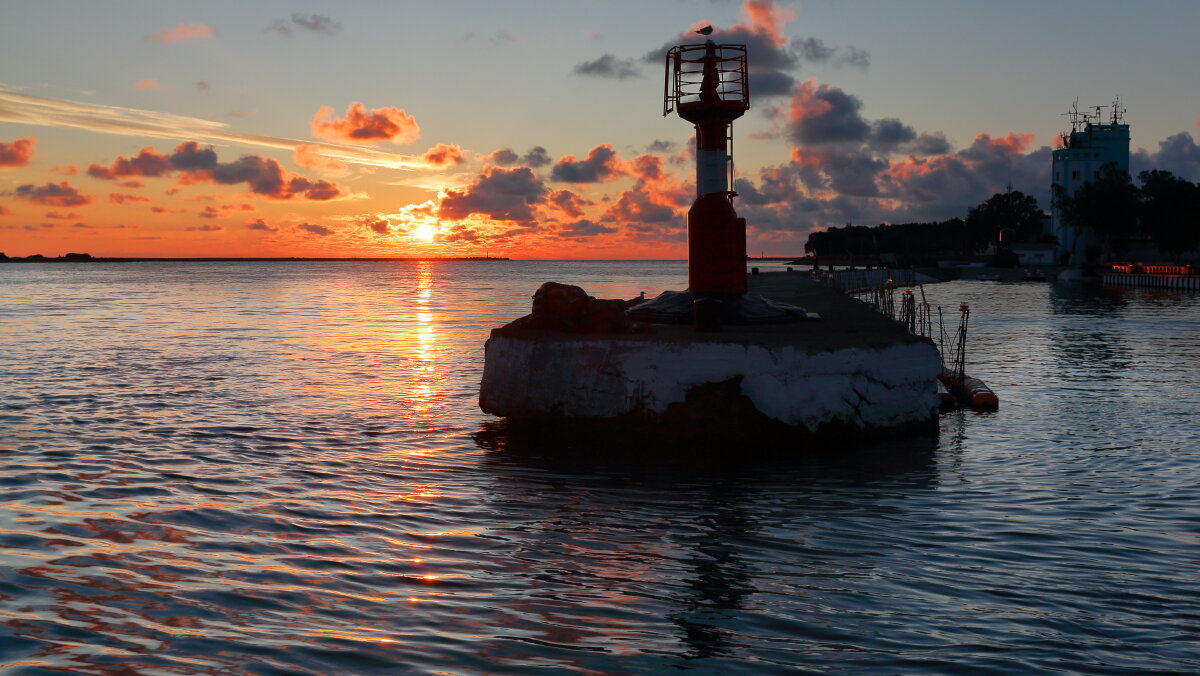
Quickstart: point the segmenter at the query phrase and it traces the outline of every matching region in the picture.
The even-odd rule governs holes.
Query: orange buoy
[[[939,384],[947,388],[960,400],[975,410],[990,411],[997,411],[999,406],[998,396],[981,380],[975,377],[965,376],[961,378],[956,377],[953,372],[944,368],[939,378]]]
[[[980,379],[972,377],[965,377],[961,384],[962,396],[972,408],[977,410],[994,411],[998,410],[999,404],[997,395]]]

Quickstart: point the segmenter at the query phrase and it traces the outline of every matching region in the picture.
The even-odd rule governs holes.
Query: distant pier
[[[1141,288],[1194,291],[1200,291],[1200,275],[1194,274],[1196,270],[1194,266],[1182,265],[1150,265],[1116,264],[1111,266],[1110,270],[1101,274],[1101,280],[1106,285]]]

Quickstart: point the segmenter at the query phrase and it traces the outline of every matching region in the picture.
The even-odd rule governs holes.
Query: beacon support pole
[[[700,45],[677,45],[668,51],[664,97],[664,116],[676,109],[680,117],[694,124],[696,133],[696,175],[697,197],[688,213],[689,291],[697,294],[723,296],[746,294],[746,221],[736,215],[732,201],[737,194],[731,190],[732,158],[730,151],[732,122],[749,108],[746,55],[746,45],[717,44],[709,40]]]

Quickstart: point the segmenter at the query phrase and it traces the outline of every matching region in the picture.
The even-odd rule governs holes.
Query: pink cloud
[[[36,139],[32,137],[18,139],[10,143],[0,142],[0,167],[16,167],[28,165],[33,156],[33,151]]]
[[[464,161],[462,150],[458,145],[448,145],[439,143],[422,155],[421,159],[429,166],[439,168],[443,168],[455,165],[461,165]]]
[[[172,43],[183,40],[202,38],[211,38],[214,34],[211,28],[203,24],[180,24],[172,28],[163,28],[157,31],[148,38],[162,43]]]
[[[772,0],[746,0],[741,7],[752,32],[758,33],[768,38],[775,47],[784,47],[789,40],[782,33],[783,25],[797,18],[794,10],[781,8]],[[739,24],[731,28],[736,29],[743,25]]]
[[[420,129],[414,117],[402,110],[394,107],[379,108],[368,111],[362,103],[354,102],[348,108],[344,118],[336,118],[334,108],[327,106],[322,106],[311,120],[312,133],[317,137],[339,142],[371,144],[381,141],[387,141],[398,144],[411,143],[420,137]]]
[[[148,78],[139,81],[134,84],[135,88],[143,90],[156,90],[162,88],[159,82],[154,78]]]
[[[299,144],[294,148],[293,161],[298,166],[322,172],[335,173],[342,172],[347,169],[347,165],[343,162],[325,157],[321,153],[320,146],[316,144]]]

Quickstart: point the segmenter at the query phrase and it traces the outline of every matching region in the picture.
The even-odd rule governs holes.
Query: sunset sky
[[[85,252],[100,256],[508,256],[516,258],[678,258],[686,256],[684,214],[694,198],[691,126],[677,117],[662,118],[663,52],[673,44],[699,41],[691,30],[711,22],[716,42],[747,43],[751,68],[751,110],[734,127],[739,215],[748,218],[750,254],[799,254],[809,231],[834,225],[938,220],[958,215],[1010,184],[1049,208],[1050,152],[1074,98],[1086,108],[1121,98],[1132,133],[1133,169],[1164,168],[1200,181],[1200,39],[1200,3],[913,1],[577,2],[80,2],[0,0],[0,251],[12,256]]]

